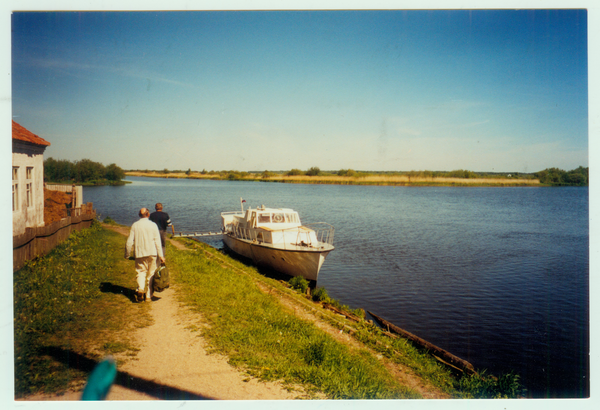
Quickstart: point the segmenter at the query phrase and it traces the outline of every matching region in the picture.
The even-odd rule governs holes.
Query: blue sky
[[[583,10],[337,10],[323,11],[96,12],[15,12],[12,16],[12,119],[51,142],[44,156],[72,160],[89,159],[107,164],[113,162],[125,169],[268,170],[307,169],[315,165],[324,170],[453,170],[533,172],[554,166],[567,170],[588,165],[588,97],[587,12]]]

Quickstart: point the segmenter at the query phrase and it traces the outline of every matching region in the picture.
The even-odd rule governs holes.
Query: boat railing
[[[243,212],[239,211],[229,211],[225,212],[221,212],[221,215],[236,215],[243,216],[244,214]]]
[[[310,229],[314,231],[316,236],[319,243],[333,245],[334,233],[334,227],[328,223],[322,222],[315,223],[304,225],[304,227]]]
[[[281,245],[286,249],[292,246],[303,246],[316,248],[321,247],[325,244],[333,246],[334,231],[334,227],[327,223],[319,222],[298,227],[285,228],[277,230],[270,230],[271,238],[280,232],[282,241],[276,243]],[[225,233],[230,232],[236,237],[242,239],[254,242],[263,243],[261,242],[270,243],[265,236],[267,232],[255,229],[242,227],[232,224],[226,226]],[[318,243],[313,243],[312,235],[309,235],[313,232]]]

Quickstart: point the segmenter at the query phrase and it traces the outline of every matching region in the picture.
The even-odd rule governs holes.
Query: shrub
[[[356,176],[356,171],[355,171],[351,169],[342,169],[337,172],[338,177],[339,176],[345,176],[349,177]]]
[[[298,169],[296,169],[294,168],[286,173],[287,176],[291,176],[302,175],[304,174],[304,172]]]
[[[457,178],[464,178],[468,179],[473,178],[477,178],[477,174],[471,171],[467,170],[456,170],[449,172],[445,175],[446,177]]]
[[[114,220],[109,216],[108,216],[104,218],[103,223],[112,225],[116,225],[117,224],[115,220]]]
[[[317,288],[313,293],[313,300],[315,301],[324,302],[328,302],[332,299],[330,299],[325,288]]]
[[[535,176],[539,179],[541,184],[547,184],[555,186],[567,185],[584,186],[589,184],[589,168],[584,168],[580,166],[576,169],[567,172],[558,168],[548,168],[542,171],[535,173]]]
[[[292,289],[298,290],[300,293],[305,294],[309,286],[309,283],[305,278],[297,276],[299,277],[294,277],[290,279],[288,283]]]
[[[318,176],[322,173],[321,172],[320,168],[316,167],[311,167],[306,173],[306,175],[311,176]]]

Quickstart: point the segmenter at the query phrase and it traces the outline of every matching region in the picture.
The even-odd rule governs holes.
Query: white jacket
[[[147,218],[142,218],[132,225],[129,236],[126,243],[126,247],[125,256],[128,257],[132,254],[133,249],[135,252],[135,257],[138,258],[149,256],[156,256],[163,257],[160,235],[158,228],[158,226]]]

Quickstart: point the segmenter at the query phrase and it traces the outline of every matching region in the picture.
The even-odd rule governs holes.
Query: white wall
[[[44,226],[44,213],[43,164],[43,154],[45,147],[27,143],[16,140],[13,140],[13,146],[12,163],[13,167],[18,167],[18,209],[13,210],[13,236],[24,233],[27,227],[40,227]],[[30,206],[27,206],[27,194],[26,187],[28,183],[32,183],[32,200]],[[26,173],[27,167],[33,167],[31,178],[28,181]]]

